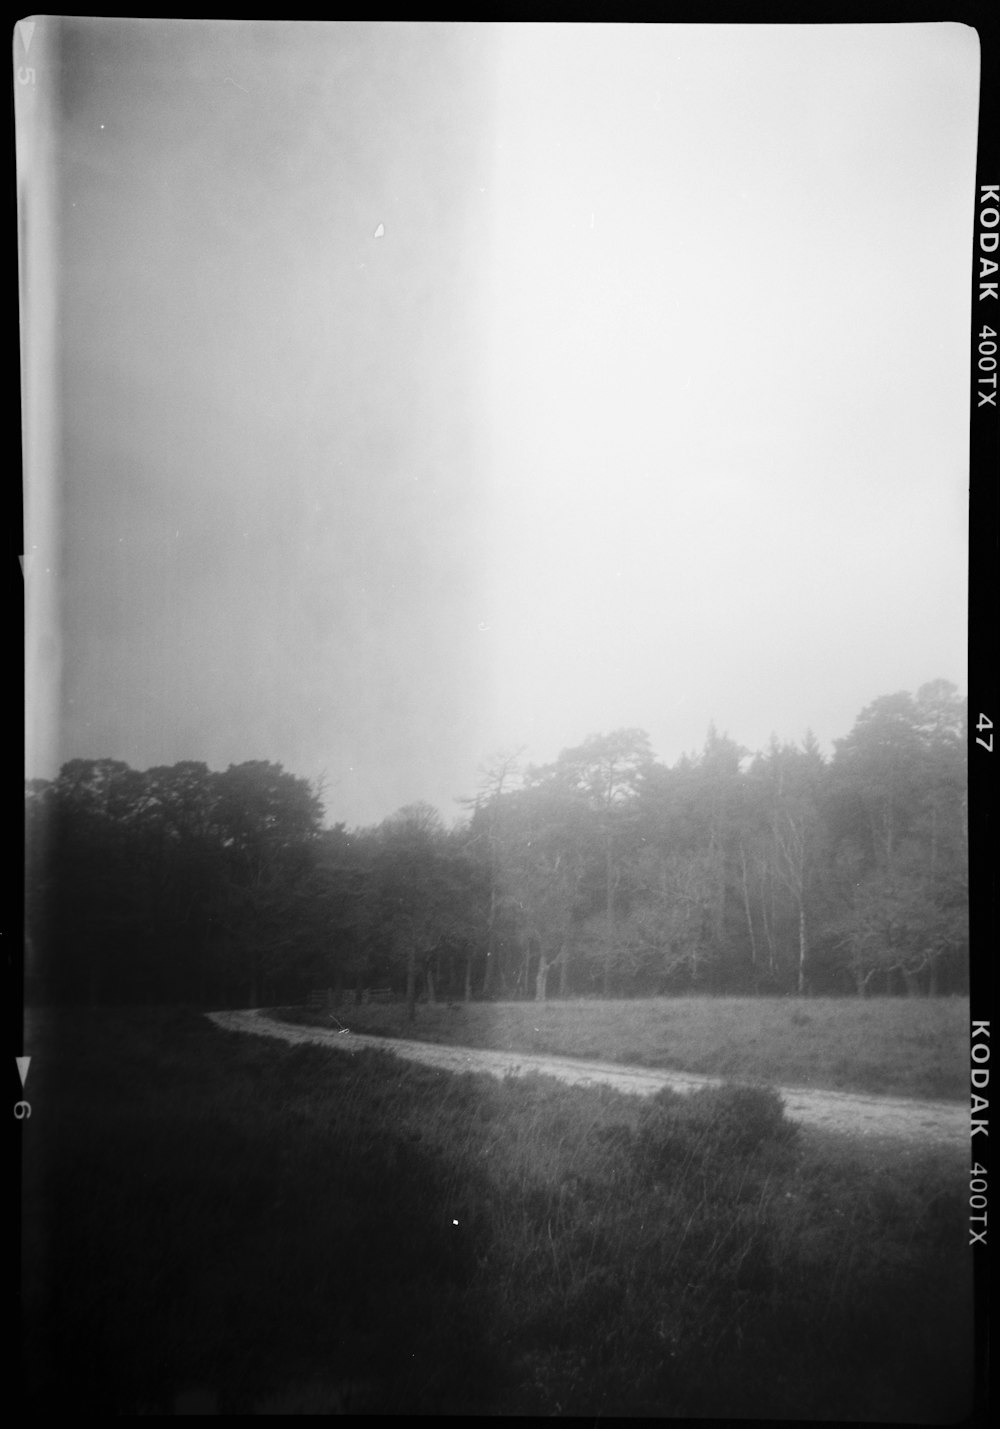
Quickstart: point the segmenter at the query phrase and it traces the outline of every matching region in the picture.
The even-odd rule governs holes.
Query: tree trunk
[[[536,976],[535,997],[535,1002],[546,1002],[546,997],[548,972],[551,965],[546,958],[544,948],[540,948],[538,967]]]
[[[498,983],[497,953],[496,946],[496,911],[497,899],[495,870],[491,864],[491,881],[488,920],[486,957],[486,966],[484,971],[483,996],[488,999],[495,995]]]
[[[523,967],[518,976],[518,986],[522,989],[524,998],[528,996],[531,978],[532,939],[530,935],[525,938]],[[543,956],[540,951],[539,957]]]
[[[560,999],[564,999],[567,995],[568,987],[568,943],[564,950],[564,954],[560,960],[559,969],[558,995]]]
[[[741,878],[744,897],[744,903],[751,949],[751,961],[754,974],[754,982],[756,986],[756,979],[758,956],[750,902],[747,871],[747,867],[745,851],[741,842],[740,850]]]
[[[547,979],[552,970],[557,967],[562,971],[565,967],[569,944],[569,935],[565,935],[561,942],[559,952],[554,960],[544,962],[544,950],[540,956],[538,978],[536,982],[536,1001],[545,1001],[547,994]]]
[[[901,971],[905,986],[907,997],[912,998],[919,997],[921,993],[920,979],[919,974],[903,969]]]
[[[613,870],[613,856],[610,832],[607,837],[606,854],[607,899],[606,906],[607,925],[603,972],[603,996],[608,999],[610,992],[611,965],[614,947],[615,925],[615,906]]]
[[[797,987],[799,996],[806,996],[808,983],[807,974],[808,943],[807,939],[806,918],[803,905],[800,900],[799,907],[799,950]]]
[[[411,941],[407,949],[406,976],[406,991],[405,995],[406,1001],[407,1017],[410,1022],[416,1021],[416,958],[415,949]]]
[[[772,926],[773,922],[773,902],[771,909],[771,918],[768,917],[768,902],[767,893],[773,891],[765,886],[765,882],[762,871],[760,881],[760,905],[762,921],[767,948],[767,963],[768,971],[772,978],[775,976],[776,949]]]
[[[428,959],[425,964],[425,981],[428,1004],[434,1005],[436,1001],[435,994],[435,979],[433,963],[433,959]]]

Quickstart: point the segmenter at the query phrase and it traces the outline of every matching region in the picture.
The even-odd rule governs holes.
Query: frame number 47
[[[976,742],[981,745],[989,752],[993,753],[993,733],[988,734],[988,740],[978,736],[984,731],[992,731],[993,727],[992,721],[985,714],[980,714],[976,728],[978,732]]]

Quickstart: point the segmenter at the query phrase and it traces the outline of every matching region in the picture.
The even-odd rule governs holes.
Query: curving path
[[[275,1038],[291,1043],[314,1043],[353,1052],[366,1047],[453,1072],[486,1072],[498,1078],[542,1073],[576,1085],[606,1084],[627,1093],[648,1097],[664,1087],[683,1093],[723,1083],[724,1079],[694,1074],[587,1061],[544,1054],[479,1049],[366,1035],[326,1028],[280,1023],[263,1016],[260,1010],[210,1012],[207,1016],[221,1028]],[[970,1109],[962,1103],[918,1100],[796,1088],[779,1087],[789,1118],[827,1131],[956,1147],[970,1143]]]

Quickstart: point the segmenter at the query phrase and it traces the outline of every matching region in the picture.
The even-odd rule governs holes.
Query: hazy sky
[[[537,763],[593,733],[637,725],[666,763],[702,745],[710,720],[750,748],[812,728],[827,748],[874,697],[943,676],[966,689],[968,344],[979,54],[975,31],[957,24],[839,26],[508,26],[41,19],[29,42],[35,82],[17,89],[27,454],[28,775],[52,776],[67,757],[117,757],[134,765],[271,759],[312,780],[325,773],[328,818],[366,824],[421,798],[453,817],[491,751],[522,745]]]

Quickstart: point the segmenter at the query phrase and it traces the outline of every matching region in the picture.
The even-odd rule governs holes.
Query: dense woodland
[[[754,755],[711,728],[701,753],[668,767],[655,760],[644,732],[630,729],[591,737],[546,766],[523,766],[514,753],[490,761],[460,823],[450,830],[430,805],[409,805],[373,828],[325,827],[321,792],[276,764],[250,761],[217,773],[194,761],[140,772],[112,759],[70,761],[53,781],[32,780],[27,787],[26,861],[27,997],[35,1002],[269,1005],[298,1001],[309,988],[389,988],[409,1001],[464,998],[629,997],[690,991],[771,994],[946,993],[968,987],[967,705],[950,683],[940,680],[873,701],[827,761],[809,734],[800,745],[778,743]]]

